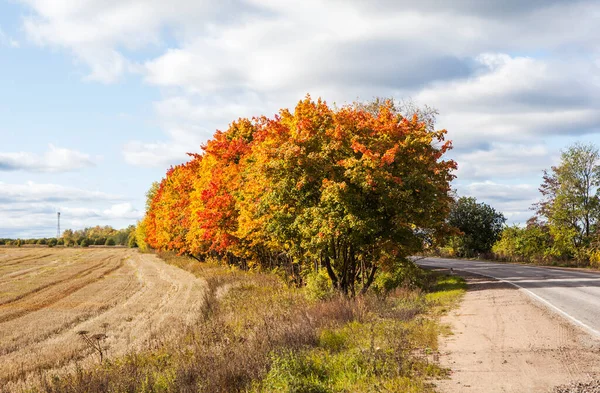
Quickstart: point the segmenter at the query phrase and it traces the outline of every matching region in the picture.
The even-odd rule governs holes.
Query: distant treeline
[[[544,172],[543,181],[539,189],[542,199],[532,207],[536,214],[528,220],[526,227],[508,227],[502,233],[499,240],[492,249],[496,257],[507,260],[542,263],[555,262],[563,262],[574,263],[579,266],[600,266],[600,152],[596,146],[591,144],[575,144],[562,153],[560,164]]]
[[[590,144],[576,144],[563,151],[559,165],[544,171],[543,180],[539,188],[541,200],[530,208],[534,213],[524,226],[504,226],[504,217],[486,204],[478,203],[472,198],[461,198],[454,204],[450,217],[450,224],[462,232],[445,240],[445,245],[437,250],[441,255],[465,257],[481,257],[507,261],[546,264],[556,264],[600,267],[600,152],[597,146]]]
[[[87,247],[95,245],[112,246],[120,246],[137,247],[135,235],[135,226],[131,225],[126,228],[118,230],[110,226],[96,226],[74,231],[70,229],[65,230],[60,238],[43,238],[21,239],[0,239],[0,245],[11,245],[15,246],[30,245],[46,245],[50,247],[57,246],[62,246],[75,247],[73,246]]]

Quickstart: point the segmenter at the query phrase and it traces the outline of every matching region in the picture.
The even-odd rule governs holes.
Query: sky
[[[537,200],[543,170],[558,163],[561,150],[576,142],[600,143],[600,1],[550,0],[463,1],[343,0],[169,0],[0,0],[0,237],[53,237],[56,233],[56,212],[60,210],[62,229],[108,224],[121,229],[143,217],[146,190],[164,175],[168,167],[185,161],[187,152],[199,152],[201,144],[236,118],[275,114],[281,108],[291,108],[308,93],[340,106],[357,100],[390,97],[436,108],[439,112],[437,128],[445,128],[455,147],[449,155],[459,166],[453,186],[461,196],[472,196],[506,214],[508,224],[521,224],[532,215],[531,204]]]

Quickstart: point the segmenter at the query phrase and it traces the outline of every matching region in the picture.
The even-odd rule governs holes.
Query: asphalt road
[[[434,258],[427,258],[416,261],[420,266],[433,268],[434,267],[451,268],[462,271],[494,278],[511,284],[521,289],[533,298],[594,335],[600,338],[600,273],[529,266],[465,260]]]

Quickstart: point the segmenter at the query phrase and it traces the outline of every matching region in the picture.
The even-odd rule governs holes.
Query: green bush
[[[338,352],[343,349],[347,348],[347,343],[349,338],[347,332],[339,330],[324,329],[321,333],[319,337],[319,345],[327,350],[334,352]]]
[[[115,246],[116,244],[116,243],[115,239],[111,237],[111,238],[106,239],[105,243],[104,244],[104,245],[109,246]]]
[[[129,236],[127,245],[128,245],[129,248],[137,248],[138,246],[136,238],[136,235],[135,231],[132,231]]]
[[[85,238],[83,238],[79,244],[82,247],[89,247],[91,245],[91,241],[89,239]]]
[[[532,225],[524,228],[516,226],[505,227],[501,234],[500,238],[494,245],[492,249],[497,258],[509,261],[534,262],[540,262],[552,256],[560,256],[565,252],[565,248],[559,243],[553,241],[551,234],[547,228],[536,225]]]
[[[292,352],[288,352],[281,355],[275,356],[270,370],[263,383],[261,392],[278,391],[292,393],[329,393],[333,391],[327,385],[328,374],[324,364],[316,361],[312,357],[302,354],[296,354]]]
[[[417,267],[414,263],[408,260],[402,260],[397,263],[394,270],[390,271],[381,271],[376,277],[371,287],[374,293],[380,296],[386,296],[395,289],[403,286],[413,288],[422,287],[424,283],[423,271]]]
[[[144,220],[140,220],[142,221],[138,221],[137,226],[136,226],[134,231],[135,235],[135,241],[140,252],[148,252],[152,249],[151,248],[145,241],[146,237],[146,228]]]
[[[332,282],[325,269],[322,269],[317,272],[313,272],[307,275],[306,280],[306,285],[305,290],[308,298],[312,300],[322,300],[330,297],[333,292]]]

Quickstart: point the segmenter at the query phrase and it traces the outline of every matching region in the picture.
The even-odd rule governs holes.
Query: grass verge
[[[78,369],[67,375],[43,375],[40,384],[29,391],[58,392],[282,392],[309,393],[332,392],[434,392],[432,379],[444,377],[447,372],[437,362],[438,338],[443,329],[437,317],[458,302],[465,290],[465,282],[459,277],[425,273],[423,288],[399,288],[384,296],[369,295],[351,299],[335,296],[322,300],[312,300],[305,290],[287,287],[276,275],[241,272],[166,254],[165,261],[192,272],[206,281],[204,305],[195,322],[187,326],[174,326],[169,338],[157,338],[145,350],[117,359],[110,359],[95,368]]]

